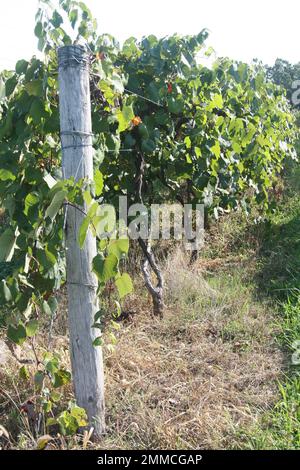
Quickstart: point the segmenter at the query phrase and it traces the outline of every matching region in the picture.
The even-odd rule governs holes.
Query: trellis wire
[[[165,108],[165,106],[160,103],[159,103],[133,91],[126,88],[124,88],[124,91],[127,93],[131,94],[135,96],[151,103],[155,105],[160,107]],[[90,75],[93,76],[97,77],[98,78],[102,78],[98,74],[91,72]]]
[[[77,45],[73,47],[68,46],[62,47],[58,50],[58,64],[59,68],[62,67],[78,67],[84,70],[88,69],[89,71],[90,65],[90,61],[89,54],[84,46]],[[76,52],[80,48],[82,52],[79,56]]]
[[[86,51],[86,57],[82,57],[78,58],[79,57],[75,55],[71,55],[68,53],[63,54],[68,50],[64,51],[64,48],[61,48],[59,58],[59,67],[62,66],[62,67],[67,66],[72,66],[72,61],[76,61],[76,66],[81,65],[83,69],[90,68],[90,61],[88,53]],[[124,88],[124,91],[146,101],[147,101],[159,107],[165,108],[165,106],[140,94],[126,88]],[[90,76],[94,76],[101,79],[100,75],[90,71]],[[70,46],[66,46],[66,48]]]

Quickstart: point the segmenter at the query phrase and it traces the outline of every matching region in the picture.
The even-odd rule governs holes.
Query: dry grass
[[[166,260],[164,269],[167,286],[165,318],[161,321],[151,317],[149,300],[139,286],[128,303],[136,313],[129,322],[122,324],[118,336],[118,343],[113,353],[106,351],[105,357],[106,371],[107,433],[97,447],[108,449],[186,449],[211,448],[218,449],[239,448],[243,445],[238,436],[241,429],[255,425],[263,411],[271,407],[276,399],[276,381],[281,375],[283,358],[273,341],[272,314],[267,305],[258,304],[254,299],[252,288],[241,282],[242,272],[236,267],[230,272],[206,276],[200,261],[191,267],[185,254],[178,249]],[[2,388],[9,391],[9,397],[2,401],[2,412],[0,422],[13,434],[18,447],[28,447],[32,445],[19,418],[18,429],[10,429],[17,413],[12,401],[18,405],[28,398],[29,391],[18,377],[15,363],[9,360],[1,372]],[[56,334],[52,343],[53,348],[62,354],[68,367],[67,336]],[[66,402],[71,396],[71,390],[69,386],[65,392]],[[24,431],[20,440],[20,427]],[[72,441],[69,445],[73,447],[77,445]]]
[[[177,449],[218,448],[238,447],[239,443],[233,440],[239,428],[254,424],[261,412],[271,406],[276,394],[275,380],[279,377],[283,359],[274,344],[270,325],[271,317],[265,309],[253,302],[251,290],[239,291],[239,276],[235,279],[231,278],[227,284],[220,279],[212,288],[197,269],[187,269],[183,254],[178,252],[166,263],[166,275],[169,307],[162,322],[154,320],[150,315],[147,301],[140,307],[140,311],[133,322],[122,329],[115,353],[106,359],[107,379],[108,435],[100,445],[105,448]]]

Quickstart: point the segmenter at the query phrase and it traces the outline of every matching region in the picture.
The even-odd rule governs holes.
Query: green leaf
[[[19,297],[20,291],[18,281],[14,276],[14,278],[9,280],[9,288],[11,295],[13,301],[14,301]]]
[[[240,144],[237,142],[233,142],[232,145],[233,150],[237,153],[238,153],[238,154],[242,152],[242,148]]]
[[[27,73],[26,72],[27,69],[29,64],[26,60],[19,60],[16,65],[16,72],[19,74]]]
[[[91,220],[88,216],[84,218],[81,224],[79,231],[79,244],[80,248],[83,248],[89,227]]]
[[[43,410],[47,413],[51,411],[52,409],[52,403],[49,399],[48,401],[44,401],[43,405],[41,406],[43,406]]]
[[[53,314],[57,311],[58,305],[57,299],[53,296],[51,296],[48,300],[47,302],[52,314]]]
[[[71,414],[76,420],[79,428],[87,425],[87,416],[86,411],[82,408],[77,406],[73,406],[71,410]]]
[[[14,174],[10,171],[2,168],[1,170],[0,168],[0,180],[5,181],[12,180],[13,182],[16,178]]]
[[[65,412],[62,412],[57,420],[60,426],[61,433],[64,435],[72,435],[76,433],[78,429],[78,425],[77,420],[67,411],[63,411]]]
[[[219,127],[224,123],[224,117],[222,116],[218,116],[218,118],[216,120],[216,126]]]
[[[11,291],[6,282],[3,278],[0,283],[0,294],[3,299],[8,303],[12,301],[12,295]]]
[[[26,331],[25,327],[21,324],[19,324],[17,328],[16,328],[11,325],[8,328],[7,334],[8,338],[16,344],[18,345],[22,345],[26,339],[27,335],[26,336]]]
[[[219,158],[221,154],[221,150],[220,145],[218,141],[216,141],[214,145],[211,148],[212,153],[218,158]]]
[[[18,81],[16,76],[14,76],[12,77],[6,81],[5,85],[6,95],[8,97],[13,93],[17,85]]]
[[[62,396],[61,393],[57,392],[58,391],[53,390],[51,393],[50,397],[53,402],[55,402],[55,403],[60,401]]]
[[[123,273],[121,276],[116,279],[115,283],[118,290],[119,295],[121,299],[132,292],[133,290],[133,286],[132,281],[130,277],[127,273]]]
[[[36,256],[37,259],[40,264],[40,269],[43,271],[47,272],[53,268],[53,267],[56,263],[56,259],[54,255],[45,247],[42,249],[37,249]]]
[[[47,427],[54,426],[58,424],[58,422],[56,418],[53,418],[51,417],[47,419],[46,424]]]
[[[101,310],[103,309],[99,310],[95,313],[94,318],[94,322],[96,322],[100,319],[105,315],[105,310]]]
[[[149,137],[149,133],[147,127],[144,123],[143,123],[139,125],[138,128],[139,135],[144,139],[148,139]]]
[[[131,120],[134,118],[134,114],[133,110],[132,105],[128,106],[127,105],[123,106],[122,110],[118,110],[116,115],[119,125],[118,129],[120,133],[121,132],[122,132],[129,128],[131,124]]]
[[[57,262],[57,254],[56,249],[52,247],[51,248],[49,244],[45,246],[45,253],[47,260],[50,264],[50,265],[54,266]]]
[[[4,231],[0,237],[0,262],[4,262],[9,261],[12,257],[14,250],[16,237],[12,229],[10,228],[9,228]]]
[[[51,203],[47,209],[45,215],[45,217],[49,217],[52,221],[53,220],[61,208],[64,201],[65,201],[67,194],[67,192],[63,190],[56,192],[55,194],[51,202]]]
[[[100,281],[104,280],[103,279],[104,263],[105,259],[103,255],[101,254],[99,254],[95,256],[92,262],[93,271],[97,276]]]
[[[27,366],[22,366],[19,371],[19,375],[21,379],[25,380],[29,380],[30,376],[30,375],[27,368],[25,367]]]
[[[93,218],[94,218],[99,208],[99,206],[98,202],[91,202],[93,201],[91,197],[91,200],[89,204],[88,217]]]
[[[42,37],[41,37],[38,42],[38,50],[42,52],[43,52],[46,42],[44,38]]]
[[[40,389],[42,388],[45,376],[43,372],[41,371],[36,372],[36,373],[34,377],[34,381],[35,385],[38,389]]]
[[[63,23],[63,19],[61,15],[55,10],[53,14],[52,19],[50,21],[55,28],[59,28],[62,23]]]
[[[154,141],[150,139],[145,139],[147,140],[143,140],[142,143],[141,148],[144,153],[148,154],[152,154],[156,149],[156,145]]]
[[[93,270],[101,282],[105,282],[112,278],[116,276],[118,272],[118,258],[112,253],[105,258],[99,253],[93,260]]]
[[[36,37],[41,38],[42,36],[43,30],[43,26],[41,22],[39,22],[41,21],[37,22],[34,30],[34,33]]]
[[[83,192],[83,198],[85,202],[88,207],[90,206],[93,200],[93,199],[89,190],[87,190]]]
[[[184,142],[186,146],[187,149],[190,149],[191,147],[191,140],[189,136],[186,136],[184,140]]]
[[[43,94],[43,84],[42,80],[34,80],[25,84],[25,89],[30,96],[32,96],[41,97]]]
[[[78,10],[76,9],[72,9],[74,10],[71,10],[69,14],[69,19],[72,27],[74,30],[77,21],[78,19]]]
[[[42,435],[44,436],[40,436],[37,440],[36,446],[36,450],[41,450],[45,449],[49,442],[53,440],[53,438],[49,435]],[[48,411],[48,413],[51,409],[51,402],[48,402],[48,407],[43,411]]]
[[[58,371],[59,367],[59,362],[57,357],[52,357],[52,359],[47,362],[45,366],[46,370],[52,374],[52,377]]]
[[[13,114],[11,109],[10,108],[7,112],[6,116],[3,120],[3,122],[0,126],[0,140],[4,139],[3,138],[3,137],[7,137],[12,135],[14,129],[13,120]]]
[[[71,381],[71,374],[67,371],[63,369],[60,370],[54,374],[54,385],[53,383],[54,388],[58,388],[64,385],[65,385]]]
[[[184,102],[182,98],[176,99],[173,97],[169,97],[167,101],[169,111],[173,114],[179,114],[183,112],[184,106]]]
[[[104,185],[103,176],[99,169],[96,169],[94,177],[95,185],[95,190],[96,196],[100,196],[102,193]]]
[[[217,109],[222,109],[224,107],[224,103],[223,100],[222,95],[218,94],[214,94],[213,98],[210,103],[209,108],[210,109],[219,108]]]
[[[26,323],[25,328],[26,326],[26,333],[28,337],[34,337],[38,329],[38,321],[36,320],[30,320],[30,321]]]
[[[103,345],[103,342],[102,337],[97,337],[93,342],[93,346],[98,347]]]
[[[35,206],[39,203],[39,198],[38,194],[34,193],[30,193],[26,196],[25,201],[25,207],[24,212],[27,216],[30,209],[31,208]]]
[[[115,255],[111,253],[105,259],[104,263],[103,278],[104,282],[108,281],[108,280],[117,275],[118,271],[118,259]]]
[[[50,306],[49,306],[47,301],[43,301],[42,308],[43,311],[46,315],[51,316],[52,312],[51,311]]]
[[[119,259],[125,255],[127,255],[129,250],[129,239],[127,238],[125,239],[121,239],[111,240],[109,244],[107,249],[109,254],[112,253]]]
[[[124,85],[122,80],[120,76],[116,75],[110,79],[110,81],[114,88],[115,92],[119,93],[123,93],[124,91]]]
[[[136,143],[136,139],[134,139],[130,133],[127,133],[125,138],[124,141],[124,148],[129,149],[129,148],[133,148]]]
[[[44,119],[47,115],[43,102],[40,99],[36,98],[35,98],[30,108],[29,113],[32,118],[33,122],[35,125],[39,125],[42,119],[43,117]]]

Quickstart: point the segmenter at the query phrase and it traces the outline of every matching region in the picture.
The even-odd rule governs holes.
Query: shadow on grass
[[[296,197],[287,202],[287,206],[283,208],[283,212],[273,220],[265,224],[259,252],[259,264],[255,279],[260,295],[271,297],[273,300],[286,301],[295,295],[297,298],[300,291],[300,198]]]
[[[288,365],[283,383],[279,384],[280,398],[271,412],[267,417],[268,424],[264,425],[261,430],[254,433],[254,448],[300,449],[299,406],[300,373],[299,366],[291,360],[295,351],[295,341],[299,341],[300,327],[300,207],[299,170],[297,169],[290,180],[287,193],[277,212],[265,226],[259,256],[259,268],[255,277],[256,284],[260,295],[267,297],[280,304],[278,323],[280,332],[277,338],[285,353]]]

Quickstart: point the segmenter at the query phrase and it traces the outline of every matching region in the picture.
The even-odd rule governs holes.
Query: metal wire
[[[148,98],[144,97],[144,96],[132,91],[128,89],[124,88],[124,91],[135,96],[144,100],[151,103],[156,105],[157,106],[164,108],[165,106]]]
[[[157,102],[152,100],[151,99],[144,96],[126,88],[124,88],[124,90],[125,92],[137,97],[153,104],[157,106],[162,108],[166,108],[165,106],[160,103]],[[97,77],[98,78],[102,78],[98,74],[91,72],[90,75],[93,76]]]
[[[98,286],[92,284],[88,284],[77,282],[72,282],[67,280],[67,284],[70,285],[80,286],[87,287],[93,290],[96,289],[97,291],[98,287]]]
[[[78,145],[75,141],[75,136],[77,136],[81,138],[87,138],[92,137],[95,135],[93,133],[76,130],[68,130],[64,131],[60,131],[62,132],[60,133],[61,137],[65,135],[68,135],[73,137],[73,144],[65,146],[62,145],[62,150],[70,149],[71,148],[73,149],[85,147],[91,147],[93,143],[84,144],[80,143]]]
[[[76,45],[72,46],[68,46],[62,47],[58,49],[58,64],[59,68],[74,67],[78,67],[84,70],[89,70],[90,64],[90,56],[85,47],[80,45]]]
[[[76,135],[86,137],[93,136],[96,135],[91,132],[87,132],[76,130],[67,130],[65,131],[61,131],[60,135]]]
[[[94,145],[90,144],[72,144],[74,145],[62,146],[61,148],[62,150],[66,150],[71,148],[73,149],[87,147],[91,147]]]

